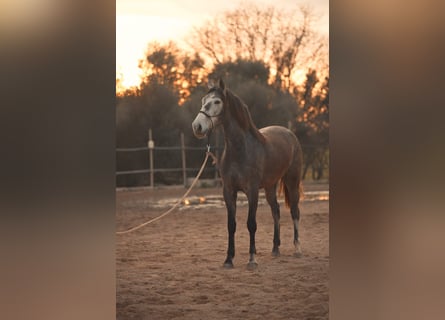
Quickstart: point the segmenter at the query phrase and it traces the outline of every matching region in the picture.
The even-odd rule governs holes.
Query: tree
[[[146,54],[146,58],[140,61],[139,66],[142,70],[144,74],[141,87],[145,86],[151,83],[155,83],[166,86],[179,95],[180,99],[179,103],[181,106],[190,94],[190,90],[199,84],[203,76],[204,61],[197,52],[189,54],[179,49],[175,43],[171,41],[166,44],[162,45],[157,42],[153,42],[149,44]]]
[[[237,60],[216,64],[213,69],[209,74],[209,78],[217,79],[218,78],[223,78],[229,80],[231,85],[238,85],[243,82],[252,80],[263,85],[267,85],[268,80],[270,72],[269,68],[263,61],[259,60],[251,60],[240,58],[235,59]]]
[[[234,10],[226,12],[209,20],[201,26],[194,29],[190,36],[189,45],[197,52],[202,52],[203,57],[217,65],[222,63],[233,62],[239,59],[254,61],[262,61],[270,67],[270,81],[277,90],[290,90],[294,85],[293,80],[298,70],[309,67],[315,68],[319,61],[327,58],[326,52],[327,40],[317,34],[312,27],[315,17],[311,10],[306,7],[300,7],[298,11],[288,12],[271,7],[261,8],[253,4],[241,5],[241,6]]]
[[[320,179],[323,175],[323,169],[327,166],[328,162],[329,134],[329,79],[327,76],[322,83],[320,83],[315,70],[309,70],[306,76],[306,80],[297,93],[297,99],[300,103],[299,108],[301,113],[296,117],[295,131],[303,146],[304,159],[303,178],[304,178],[309,168],[312,167],[312,174],[314,179]]]

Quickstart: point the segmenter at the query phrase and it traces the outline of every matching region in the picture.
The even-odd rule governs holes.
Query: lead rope
[[[207,144],[207,149],[206,156],[198,173],[191,185],[182,198],[175,203],[172,208],[165,212],[159,216],[143,223],[139,225],[124,231],[117,231],[116,234],[121,235],[119,234],[124,234],[132,232],[139,229],[160,219],[164,217],[170,213],[184,200],[195,185],[202,173],[208,160],[209,156],[212,156],[214,163],[216,162],[216,158],[210,151],[210,144]]]

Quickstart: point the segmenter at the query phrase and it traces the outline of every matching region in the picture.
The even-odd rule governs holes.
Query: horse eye
[[[222,101],[219,100],[215,101],[215,104],[220,104],[221,102]]]

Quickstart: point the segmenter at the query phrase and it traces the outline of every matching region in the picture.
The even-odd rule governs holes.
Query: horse
[[[219,164],[219,169],[223,187],[223,196],[227,211],[228,247],[226,259],[222,265],[226,268],[233,268],[233,259],[235,255],[235,246],[234,237],[236,230],[236,201],[239,190],[246,194],[248,201],[248,213],[247,226],[250,238],[248,270],[257,269],[255,235],[257,229],[256,214],[258,204],[259,190],[264,187],[266,199],[271,208],[274,225],[272,256],[280,256],[280,209],[277,199],[277,189],[280,182],[280,192],[284,189],[285,203],[289,209],[293,220],[295,256],[300,257],[301,253],[299,238],[299,223],[300,215],[299,204],[301,188],[302,151],[300,143],[294,133],[286,128],[279,126],[269,126],[259,130],[254,124],[247,106],[243,101],[226,87],[220,78],[217,83],[209,80],[207,93],[202,99],[202,107],[192,123],[192,128],[196,138],[201,139],[208,137],[213,130],[219,126],[223,127],[225,146]]]

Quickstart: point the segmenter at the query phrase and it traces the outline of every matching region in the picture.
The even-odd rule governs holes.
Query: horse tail
[[[284,178],[281,178],[280,183],[279,191],[279,195],[281,195],[284,190],[285,204],[288,209],[289,207],[290,209],[290,197],[288,189],[284,181]]]
[[[304,199],[304,193],[303,184],[300,180],[299,187],[299,198],[300,200]]]
[[[281,178],[280,183],[279,192],[278,192],[280,196],[284,191],[285,204],[287,208],[290,208],[290,196],[289,191],[284,181],[284,178]],[[300,200],[304,198],[304,191],[302,182],[300,181],[298,189],[299,197]]]

